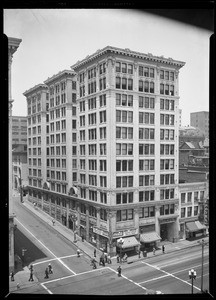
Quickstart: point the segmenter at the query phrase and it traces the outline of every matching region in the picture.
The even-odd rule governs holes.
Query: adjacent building
[[[180,231],[179,214],[178,166],[179,161],[179,71],[186,63],[168,58],[160,57],[119,48],[107,46],[73,65],[70,70],[65,70],[49,78],[45,82],[25,92],[28,108],[28,153],[29,175],[29,200],[37,202],[38,206],[97,247],[105,249],[112,254],[119,250],[118,238],[122,237],[124,242],[121,247],[125,249],[131,249],[139,246],[140,242],[147,244],[161,240],[178,240]]]
[[[12,116],[12,147],[14,147],[14,145],[25,145],[25,150],[27,150],[27,117],[19,116]]]
[[[196,112],[190,113],[190,125],[195,127],[198,128],[204,132],[205,136],[205,137],[209,137],[209,112],[207,111],[199,111],[201,112]]]

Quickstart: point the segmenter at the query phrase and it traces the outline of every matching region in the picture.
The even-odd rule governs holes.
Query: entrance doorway
[[[168,224],[161,224],[160,227],[160,236],[163,242],[164,241],[168,239]]]

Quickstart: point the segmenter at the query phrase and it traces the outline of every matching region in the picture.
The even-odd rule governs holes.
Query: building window
[[[192,215],[192,207],[187,207],[187,217],[191,217]]]
[[[116,222],[124,221],[128,220],[132,220],[134,217],[133,209],[128,209],[126,210],[119,210],[117,211]]]

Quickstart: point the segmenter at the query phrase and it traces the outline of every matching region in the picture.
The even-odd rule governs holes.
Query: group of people
[[[121,258],[119,254],[117,254],[117,263],[121,262],[119,261],[126,262],[127,262],[127,258],[128,258],[127,254],[125,253],[122,258]]]
[[[45,279],[49,278],[49,274],[53,274],[53,269],[50,263],[49,263],[47,268],[45,270],[45,278],[44,276]]]

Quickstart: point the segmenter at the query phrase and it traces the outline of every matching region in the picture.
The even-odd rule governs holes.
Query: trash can
[[[147,257],[147,251],[143,251],[143,257]]]

